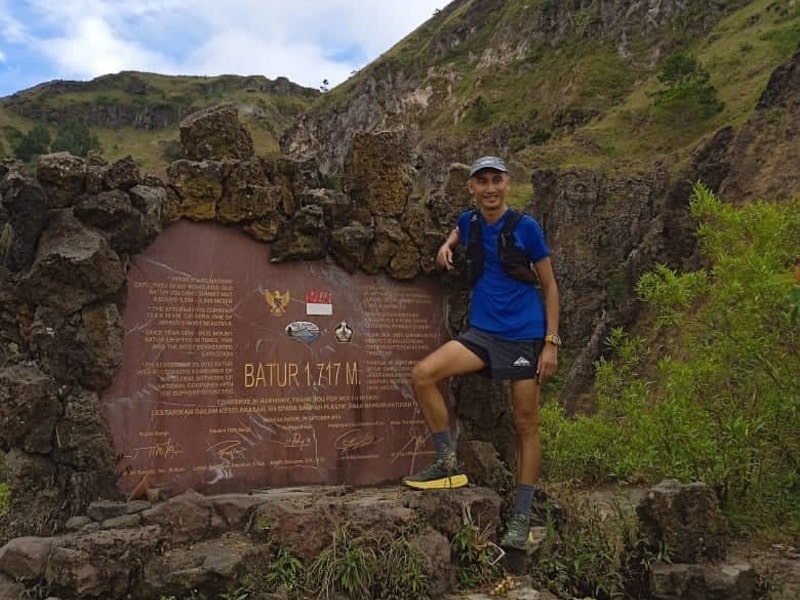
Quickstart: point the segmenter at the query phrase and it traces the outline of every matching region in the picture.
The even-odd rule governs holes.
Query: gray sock
[[[532,503],[535,490],[535,486],[531,484],[518,484],[517,489],[515,511],[519,513],[529,515],[531,510]]]
[[[452,443],[449,430],[447,429],[439,432],[434,432],[432,435],[434,444],[439,457],[453,451]]]

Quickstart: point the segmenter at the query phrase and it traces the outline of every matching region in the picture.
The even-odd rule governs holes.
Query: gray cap
[[[501,158],[494,156],[485,156],[476,160],[471,166],[469,176],[471,177],[479,171],[483,169],[493,169],[502,172],[509,172],[504,162]]]

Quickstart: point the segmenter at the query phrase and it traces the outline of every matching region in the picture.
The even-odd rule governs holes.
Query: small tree
[[[77,121],[70,121],[63,124],[58,128],[55,139],[52,145],[52,150],[56,152],[61,151],[66,151],[76,156],[86,157],[91,150],[103,151],[96,135],[91,132],[88,126]]]
[[[16,157],[24,162],[28,162],[37,156],[48,152],[51,140],[50,132],[46,126],[42,124],[36,124],[21,140],[15,150]]]
[[[717,97],[715,88],[709,83],[710,75],[691,54],[679,51],[672,54],[665,59],[658,79],[664,86],[654,94],[654,106],[665,117],[676,124],[686,124],[705,119],[721,111],[725,106]]]

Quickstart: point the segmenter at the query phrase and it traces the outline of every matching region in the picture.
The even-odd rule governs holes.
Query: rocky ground
[[[553,600],[557,597],[531,582],[536,562],[540,558],[544,528],[532,528],[533,542],[528,552],[497,553],[502,567],[489,582],[465,593],[456,586],[458,564],[451,541],[463,525],[471,523],[486,534],[485,542],[496,541],[502,522],[502,499],[491,489],[473,486],[451,491],[415,491],[398,486],[364,489],[333,486],[264,490],[243,494],[204,496],[192,491],[167,500],[100,501],[92,504],[86,514],[70,519],[66,530],[59,535],[15,538],[0,549],[0,598],[45,598],[44,589],[52,600],[187,598],[196,590],[205,598],[223,598],[244,581],[259,576],[275,557],[270,551],[278,544],[308,565],[350,532],[370,532],[382,539],[378,560],[396,566],[391,549],[398,540],[407,541],[424,555],[429,598],[484,600],[498,597],[516,600]],[[800,554],[791,546],[731,539],[708,486],[667,481],[650,489],[571,491],[563,501],[576,503],[574,507],[560,506],[562,523],[576,507],[592,506],[601,521],[623,514],[636,515],[642,531],[654,546],[667,544],[671,549],[671,562],[657,561],[648,581],[649,597],[656,600],[701,599],[730,600],[796,600],[800,595]],[[287,597],[282,593],[253,592],[247,599],[276,600]]]

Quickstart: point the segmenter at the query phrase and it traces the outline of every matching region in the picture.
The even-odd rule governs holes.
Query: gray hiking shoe
[[[530,515],[525,513],[515,512],[506,524],[506,530],[501,539],[499,545],[504,548],[511,548],[519,550],[524,550],[527,546],[530,529]]]
[[[468,479],[466,474],[462,473],[457,463],[455,452],[450,452],[446,454],[441,455],[426,469],[416,474],[409,476],[403,478],[403,483],[408,486],[417,489],[450,489],[462,487],[468,484]]]

